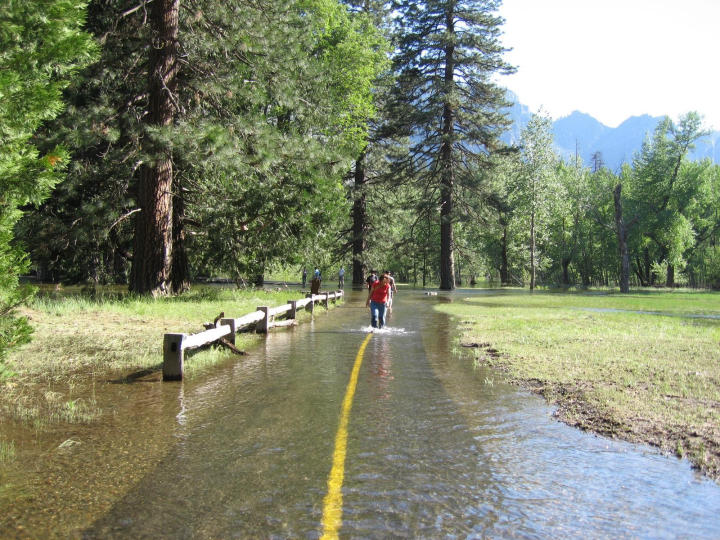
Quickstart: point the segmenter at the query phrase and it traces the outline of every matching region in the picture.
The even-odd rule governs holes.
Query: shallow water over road
[[[386,332],[374,333],[365,350],[349,419],[343,490],[341,537],[484,537],[507,538],[573,537],[720,538],[720,487],[693,474],[686,462],[660,456],[654,450],[589,435],[557,422],[542,399],[497,381],[497,375],[452,354],[454,329],[447,317],[432,310],[432,305],[448,298],[401,290]],[[81,428],[64,455],[49,442],[37,454],[47,460],[36,471],[62,478],[61,495],[46,502],[52,509],[47,535],[93,538],[178,538],[319,537],[340,411],[357,351],[365,338],[369,318],[362,293],[349,293],[345,304],[298,327],[271,333],[261,348],[184,384],[151,382],[111,386],[115,412],[98,425]],[[12,509],[19,516],[14,523],[41,530],[36,514],[44,505],[32,496]]]

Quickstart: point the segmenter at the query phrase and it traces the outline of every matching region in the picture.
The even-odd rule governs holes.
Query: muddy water
[[[262,347],[243,359],[230,358],[227,363],[194,380],[181,383],[140,382],[96,387],[96,396],[106,413],[99,423],[31,438],[16,432],[18,461],[4,472],[0,498],[0,537],[179,538],[318,537],[339,415],[354,360],[367,331],[368,318],[361,295],[350,295],[343,306],[317,316],[314,322],[270,334]],[[594,437],[558,423],[540,398],[500,383],[492,372],[476,368],[452,354],[453,328],[448,318],[432,311],[432,304],[448,298],[423,296],[421,292],[401,291],[387,332],[374,334],[365,351],[350,418],[344,485],[342,537],[585,537],[720,538],[720,487],[693,474],[686,462],[660,456],[651,449]]]

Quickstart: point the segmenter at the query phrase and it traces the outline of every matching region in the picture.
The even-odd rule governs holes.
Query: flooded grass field
[[[362,293],[352,293],[345,304],[295,328],[275,331],[246,357],[232,357],[184,383],[163,383],[153,377],[122,383],[111,379],[82,390],[82,399],[95,399],[102,416],[92,422],[37,431],[25,425],[2,421],[2,439],[14,441],[14,459],[1,463],[0,538],[245,538],[249,537],[316,538],[322,533],[321,520],[341,407],[358,349],[366,336],[369,319]],[[449,318],[432,307],[448,298],[428,297],[417,291],[400,291],[386,331],[373,334],[365,350],[349,419],[340,537],[547,537],[720,538],[720,487],[692,471],[687,461],[663,456],[653,449],[591,435],[558,422],[540,397],[502,382],[492,368],[476,367],[454,351],[458,332]]]

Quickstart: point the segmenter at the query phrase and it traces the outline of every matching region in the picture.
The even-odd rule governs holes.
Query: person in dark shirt
[[[366,280],[366,282],[368,289],[371,289],[373,284],[378,281],[378,279],[377,274],[375,270],[371,270],[369,275]]]

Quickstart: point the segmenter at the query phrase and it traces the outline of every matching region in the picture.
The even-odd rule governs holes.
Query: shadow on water
[[[110,380],[109,382],[115,384],[128,384],[136,382],[158,382],[158,376],[161,376],[163,367],[161,363],[150,368],[148,368],[134,372],[122,377]]]
[[[341,537],[586,537],[720,538],[720,487],[695,475],[686,462],[663,457],[651,449],[595,437],[556,422],[542,399],[496,380],[498,375],[454,355],[455,331],[450,318],[431,309],[438,302],[460,299],[453,294],[427,298],[419,291],[400,291],[385,332],[376,332],[367,344],[349,420]],[[97,425],[80,427],[71,437],[79,443],[61,452],[58,440],[45,443],[33,455],[38,459],[25,497],[4,506],[16,519],[0,518],[0,537],[181,538],[318,537],[339,416],[351,370],[370,321],[362,291],[349,293],[345,304],[300,326],[273,332],[249,357],[233,357],[200,380],[144,385],[112,384],[102,408],[108,412]]]

